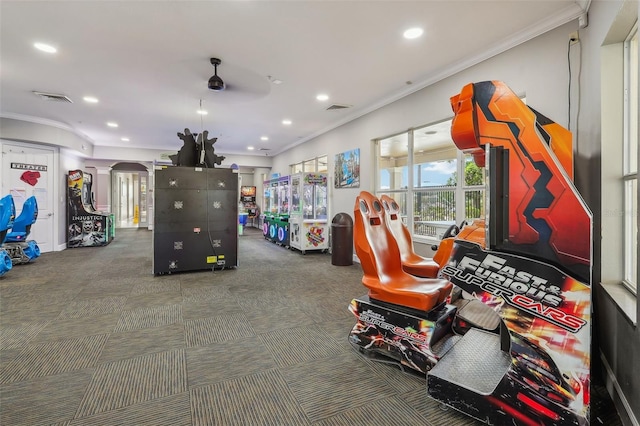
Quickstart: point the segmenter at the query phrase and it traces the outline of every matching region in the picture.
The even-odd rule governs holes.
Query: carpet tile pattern
[[[70,421],[63,426],[108,426],[139,425],[168,426],[191,426],[190,402],[188,393],[184,392],[179,394],[163,397],[116,409],[90,416]]]
[[[231,315],[211,317],[207,318],[185,321],[184,325],[185,329],[185,339],[187,347],[199,346],[218,343],[245,337],[254,336],[253,330],[245,318],[239,314],[231,314]]]
[[[104,426],[127,425],[172,426],[291,426],[402,425],[453,426],[480,425],[477,421],[444,406],[427,396],[425,378],[401,371],[397,366],[374,362],[353,350],[346,337],[356,321],[348,309],[350,299],[365,294],[360,265],[332,266],[330,254],[290,251],[266,241],[258,229],[248,227],[239,239],[239,266],[233,269],[152,276],[152,233],[146,230],[118,229],[115,240],[105,247],[71,249],[44,254],[33,263],[16,266],[0,279],[0,426]],[[609,425],[621,424],[610,404],[593,404],[595,419],[606,419]],[[606,400],[606,391],[593,394]]]
[[[60,318],[75,318],[97,316],[95,315],[117,312],[122,310],[126,302],[127,298],[123,296],[114,296],[95,299],[90,299],[75,301],[71,301],[66,309],[60,314]]]
[[[278,330],[260,335],[260,339],[269,350],[280,367],[292,366],[303,362],[321,358],[331,357],[338,354],[340,350],[337,344],[330,340],[322,330],[317,325],[312,326],[291,328]]]
[[[137,309],[129,311],[124,311],[119,321],[113,332],[118,332],[127,331],[152,327],[157,327],[182,322],[181,305],[160,305],[150,307]]]
[[[266,347],[255,337],[245,338],[227,341],[221,344],[202,346],[187,349],[187,364],[190,389],[196,387],[244,376],[276,368],[276,363]]]
[[[2,384],[25,380],[35,377],[43,377],[94,366],[107,339],[107,334],[97,335],[27,346],[16,358],[3,368],[0,374],[0,383]]]
[[[284,425],[308,425],[309,423],[304,413],[300,408],[278,370],[268,370],[263,372],[198,388],[191,390],[191,398],[193,421],[193,425],[271,425],[275,426]]]
[[[0,386],[0,425],[47,425],[51,423],[62,422],[73,418],[93,374],[93,369],[82,369],[55,375],[30,379]]]
[[[29,342],[33,338],[40,333],[40,332],[49,322],[34,322],[28,324],[12,327],[3,327],[0,331],[0,350],[21,348]]]
[[[186,366],[184,350],[180,349],[143,356],[100,365],[97,369],[78,409],[76,417],[83,417],[132,405],[145,401],[180,393],[187,390],[186,379]]]

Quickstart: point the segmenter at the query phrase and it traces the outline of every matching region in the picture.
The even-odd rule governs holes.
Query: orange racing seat
[[[436,278],[440,269],[440,265],[432,259],[425,258],[415,253],[411,236],[409,231],[400,218],[400,208],[396,201],[387,195],[381,195],[380,200],[385,210],[386,224],[395,239],[399,249],[403,270],[410,274],[421,277]]]
[[[385,222],[385,212],[379,199],[370,193],[363,191],[356,198],[354,209],[354,242],[356,253],[360,259],[364,274],[362,281],[363,285],[369,289],[369,297],[375,300],[403,306],[423,311],[428,311],[445,300],[451,291],[452,285],[449,281],[442,279],[417,277],[409,274],[403,270],[398,244],[389,230]]]

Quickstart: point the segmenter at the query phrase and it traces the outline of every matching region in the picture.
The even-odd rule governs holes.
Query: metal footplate
[[[477,299],[471,300],[462,300],[461,303],[454,303],[458,308],[458,321],[463,320],[479,328],[490,331],[496,330],[500,324],[500,318],[494,310]]]
[[[511,363],[511,357],[500,349],[500,336],[496,334],[471,328],[439,361],[427,374],[427,388],[429,395],[438,400],[469,415],[484,421],[491,415],[485,412],[489,405],[485,400],[493,393],[504,378]]]

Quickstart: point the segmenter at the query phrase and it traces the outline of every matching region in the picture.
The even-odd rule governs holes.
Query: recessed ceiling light
[[[408,39],[414,39],[420,37],[423,33],[423,28],[419,28],[415,27],[417,28],[411,28],[406,30],[403,34],[404,37]]]
[[[261,136],[260,140],[261,139],[263,141],[267,141],[270,139],[266,136]]]
[[[56,53],[57,51],[58,50],[54,47],[50,45],[44,43],[36,42],[35,44],[34,42],[34,47],[44,52],[51,53]]]
[[[123,137],[122,136],[121,141],[128,142],[131,140],[127,137]]]
[[[327,101],[329,98],[329,96],[325,94],[318,94],[316,97],[317,100],[320,101]]]
[[[86,96],[82,98],[85,102],[92,103],[97,103],[99,102],[98,99],[92,96]]]
[[[206,115],[209,113],[205,110],[198,110],[197,113],[201,115]]]
[[[114,128],[117,128],[118,126],[118,124],[114,122],[106,122],[107,126]]]
[[[288,119],[284,119],[282,122],[283,125],[291,125],[292,123],[292,121]]]
[[[256,149],[252,146],[248,146],[247,149],[249,150],[253,150]]]

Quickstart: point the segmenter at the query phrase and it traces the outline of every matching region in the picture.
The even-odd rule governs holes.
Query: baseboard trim
[[[66,243],[60,244],[56,247],[55,251],[62,251],[66,249],[67,247],[67,243],[65,242]]]
[[[605,367],[607,377],[605,379],[606,381],[605,386],[620,414],[623,414],[621,417],[623,424],[634,426],[640,426],[640,425],[631,408],[624,394],[621,389],[618,381],[605,356],[601,351],[600,353],[600,357],[604,367]],[[620,408],[624,409],[623,413],[620,413]]]

